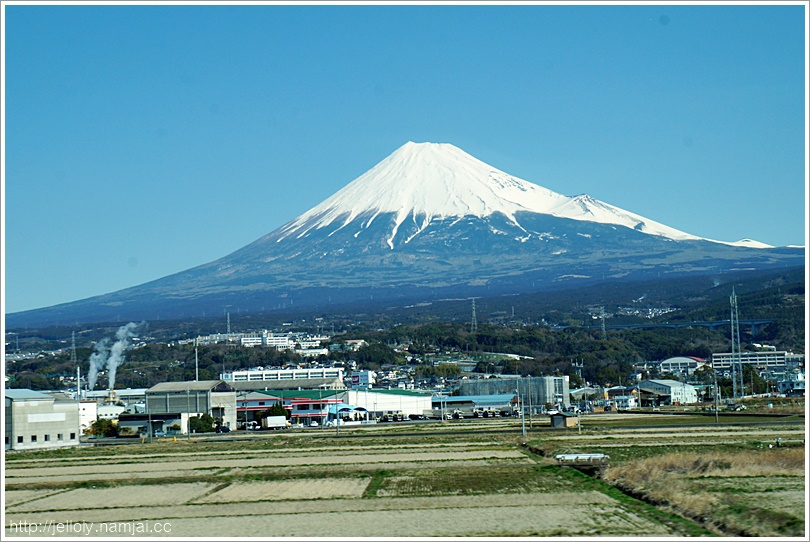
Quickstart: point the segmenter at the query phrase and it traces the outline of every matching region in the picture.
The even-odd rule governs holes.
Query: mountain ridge
[[[775,268],[804,265],[804,249],[761,247],[750,241],[742,246],[704,239],[665,226],[584,195],[567,197],[504,173],[447,144],[407,144],[312,209],[253,242],[217,260],[137,286],[74,302],[7,315],[9,326],[128,318],[148,319],[190,316],[221,311],[227,305],[251,310],[285,310],[294,305],[327,308],[368,299],[418,300],[420,296],[502,294],[549,290],[582,283],[696,274],[717,275],[735,270]]]

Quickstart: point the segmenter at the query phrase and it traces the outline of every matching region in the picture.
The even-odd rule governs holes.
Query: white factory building
[[[75,446],[79,445],[79,403],[62,394],[48,394],[25,389],[5,389],[4,393],[5,399],[5,450],[39,450]]]
[[[344,377],[344,369],[340,367],[316,368],[287,368],[265,369],[259,366],[259,368],[220,374],[220,379],[227,382],[279,381],[284,380],[315,379],[338,379],[342,381]]]
[[[342,401],[357,407],[361,407],[370,412],[377,412],[398,411],[403,413],[406,417],[410,415],[422,415],[424,411],[432,409],[432,395],[412,391],[397,389],[386,390],[378,389],[349,389],[342,393]]]
[[[752,365],[758,369],[773,369],[797,366],[804,361],[804,356],[800,354],[796,354],[784,351],[766,350],[766,351],[731,353],[716,353],[712,354],[712,363],[715,370],[722,370],[731,368],[733,360],[738,356],[739,363],[747,365]]]
[[[663,405],[692,404],[698,402],[697,389],[692,385],[672,380],[646,380],[639,383],[639,388],[642,393],[642,404],[645,405],[652,401],[656,405]]]

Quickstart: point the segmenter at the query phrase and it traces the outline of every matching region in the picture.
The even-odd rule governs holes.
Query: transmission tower
[[[733,394],[735,402],[738,398],[744,396],[743,375],[741,357],[740,339],[738,313],[737,300],[735,291],[733,287],[730,299],[731,309],[731,329],[732,351],[732,370]]]
[[[583,362],[579,360],[575,360],[571,365],[574,370],[576,375],[581,379],[582,379],[582,370],[584,366]]]
[[[475,298],[473,298],[472,301],[472,310],[471,325],[470,332],[472,333],[476,333],[477,331],[477,320],[476,313]]]
[[[76,364],[78,364],[76,352],[75,335],[75,330],[72,334],[71,358],[71,363]]]

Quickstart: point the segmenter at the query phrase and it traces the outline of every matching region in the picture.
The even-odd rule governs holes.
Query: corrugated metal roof
[[[6,389],[4,392],[4,396],[14,401],[35,400],[54,400],[55,397],[28,389]]]
[[[219,380],[207,380],[205,381],[191,381],[169,382],[159,383],[147,390],[147,393],[185,392],[186,391],[210,391],[219,386],[223,385],[227,387],[220,391],[235,391],[233,387],[227,382]]]

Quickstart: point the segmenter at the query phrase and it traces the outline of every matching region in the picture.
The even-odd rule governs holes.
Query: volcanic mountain
[[[409,142],[320,204],[267,235],[221,259],[146,284],[76,302],[8,315],[7,325],[40,325],[44,323],[187,316],[218,312],[228,305],[245,311],[287,309],[293,306],[326,308],[364,300],[416,300],[447,296],[515,294],[599,281],[693,274],[717,275],[726,271],[804,265],[804,253],[802,248],[776,248],[748,240],[730,243],[708,240],[672,228],[584,195],[568,197],[505,173],[473,157],[453,145]]]

